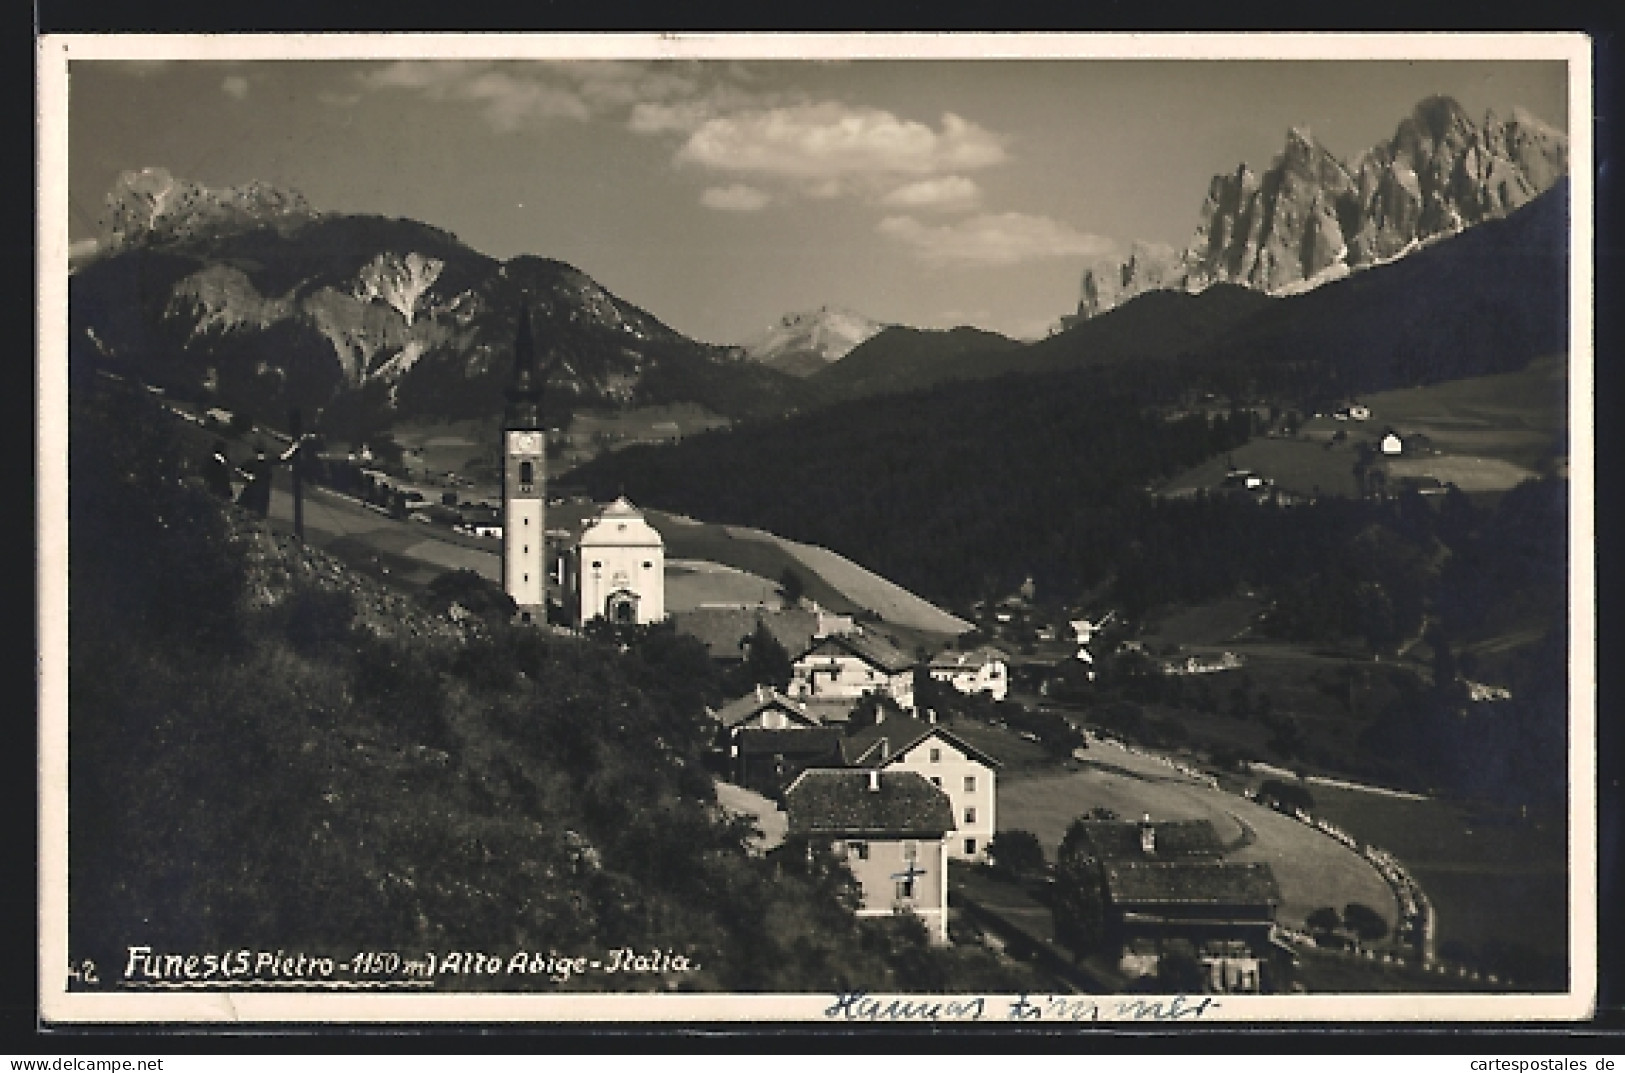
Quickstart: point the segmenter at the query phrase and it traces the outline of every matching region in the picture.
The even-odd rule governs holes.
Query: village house
[[[841,746],[848,765],[917,773],[948,795],[957,830],[947,849],[950,857],[978,862],[986,859],[986,847],[995,830],[998,761],[941,726],[904,715],[888,714],[882,709],[876,711],[874,723],[849,729]]]
[[[960,692],[971,695],[984,692],[996,701],[1004,701],[1008,695],[1009,683],[1008,655],[988,645],[970,652],[946,651],[933,658],[928,667],[929,674],[935,680],[947,683]]]
[[[913,679],[916,660],[881,637],[871,633],[857,632],[850,634],[830,635],[817,640],[793,662],[793,676],[787,691],[790,696],[825,708],[830,716],[843,705],[848,711],[865,694],[876,693],[889,698],[904,710],[911,711],[915,708]]]
[[[870,769],[866,770],[809,768],[801,773],[785,791],[789,835],[825,845],[844,859],[862,889],[859,916],[884,916],[911,911],[924,923],[934,943],[947,943],[947,838],[956,830],[955,820],[947,794],[914,771]]]
[[[840,729],[820,727],[802,704],[769,687],[760,686],[753,692],[735,700],[711,714],[718,724],[717,747],[725,753],[730,781],[775,799],[804,768],[815,766],[845,766]]]
[[[759,625],[765,625],[774,638],[792,655],[807,651],[817,640],[834,633],[850,632],[854,627],[850,617],[833,615],[818,609],[789,608],[778,610],[754,608],[706,608],[673,612],[671,618],[678,633],[696,638],[705,646],[710,658],[724,664],[737,664],[747,659],[749,642]]]
[[[1119,970],[1131,977],[1156,975],[1162,958],[1180,950],[1188,953],[1203,965],[1207,990],[1224,993],[1254,993],[1265,987],[1266,966],[1275,953],[1274,922],[1281,897],[1271,869],[1263,862],[1227,862],[1220,859],[1223,847],[1208,821],[1152,822],[1148,815],[1139,822],[1085,821],[1090,851],[1099,867],[1108,941],[1120,952]]]
[[[730,748],[731,781],[776,801],[781,800],[787,788],[808,768],[837,768],[845,766],[841,728],[836,727],[794,726],[786,728],[742,727],[734,733]]]

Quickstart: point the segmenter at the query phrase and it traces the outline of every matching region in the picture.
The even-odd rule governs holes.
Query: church
[[[558,582],[558,598],[571,625],[580,626],[599,618],[613,623],[644,625],[665,619],[665,555],[663,538],[623,496],[586,523],[574,547],[560,550],[555,573],[546,543],[545,430],[541,416],[542,378],[537,366],[528,309],[521,311],[514,349],[514,371],[505,393],[502,481],[502,581],[504,591],[514,600],[519,623],[547,624],[550,574]]]
[[[666,617],[664,602],[665,547],[661,536],[625,497],[619,497],[585,527],[572,554],[566,557],[566,569],[573,595],[578,625],[600,618],[612,623],[642,625],[660,622]]]

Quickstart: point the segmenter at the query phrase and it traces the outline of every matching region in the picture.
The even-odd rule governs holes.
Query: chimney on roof
[[[869,769],[867,773],[868,775],[868,790],[871,792],[879,792],[880,788],[880,772],[876,769]]]
[[[1155,855],[1155,828],[1148,813],[1144,813],[1140,826],[1140,843],[1143,854],[1149,855]]]
[[[758,700],[766,701],[767,697],[767,691],[765,685],[758,684],[756,687],[756,693]]]

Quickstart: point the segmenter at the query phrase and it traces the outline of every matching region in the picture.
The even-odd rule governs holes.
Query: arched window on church
[[[534,468],[532,461],[527,460],[520,462],[520,491],[529,492],[533,490]]]

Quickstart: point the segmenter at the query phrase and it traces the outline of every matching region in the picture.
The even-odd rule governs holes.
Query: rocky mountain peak
[[[811,311],[786,313],[761,334],[748,342],[742,348],[746,358],[794,375],[807,376],[844,357],[859,345],[876,335],[887,326],[862,314],[827,304]]]
[[[104,252],[132,246],[180,241],[240,231],[268,223],[300,223],[317,215],[307,199],[298,192],[255,180],[235,187],[215,188],[176,178],[165,168],[151,167],[122,173],[105,198],[97,243]]]
[[[1129,256],[1091,264],[1083,273],[1076,321],[1105,311],[1146,290],[1171,288],[1196,292],[1216,282],[1236,283],[1272,294],[1294,293],[1407,253],[1432,238],[1505,216],[1555,184],[1568,170],[1567,136],[1518,106],[1504,123],[1492,112],[1476,125],[1458,102],[1446,95],[1423,98],[1397,126],[1394,135],[1345,163],[1319,143],[1307,126],[1288,130],[1283,152],[1258,176],[1245,164],[1211,179],[1194,236],[1183,252],[1149,251],[1136,244]]]

